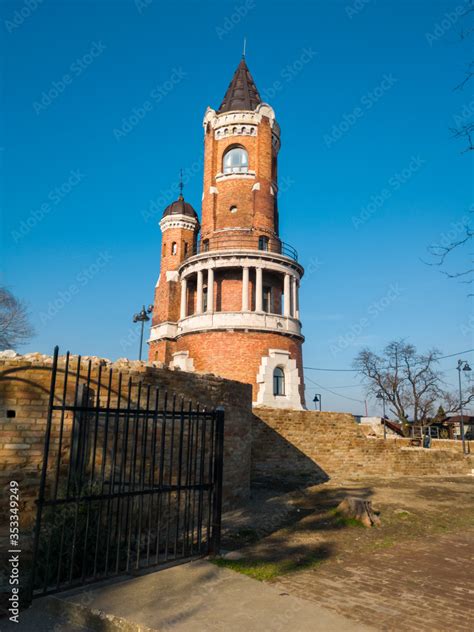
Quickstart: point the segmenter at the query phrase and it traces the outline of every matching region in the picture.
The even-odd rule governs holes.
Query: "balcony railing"
[[[200,240],[196,245],[192,252],[188,254],[187,258],[194,255],[210,252],[226,250],[252,250],[280,254],[292,259],[298,262],[298,253],[293,247],[278,239],[255,235],[234,235],[222,237],[218,236]]]

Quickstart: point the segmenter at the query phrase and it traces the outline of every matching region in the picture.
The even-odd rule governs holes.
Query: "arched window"
[[[243,173],[247,172],[248,168],[248,153],[244,148],[240,147],[233,147],[225,153],[223,161],[223,170],[225,174],[230,173]]]
[[[280,367],[275,367],[273,374],[273,396],[285,396],[285,377],[283,369]]]
[[[171,253],[172,255],[176,255],[177,253],[177,244],[176,242],[172,242],[171,247]]]

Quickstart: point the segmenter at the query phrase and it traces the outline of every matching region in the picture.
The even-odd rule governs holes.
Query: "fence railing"
[[[209,252],[225,250],[238,250],[240,249],[274,253],[283,255],[292,259],[298,262],[298,254],[295,248],[281,240],[275,239],[262,240],[260,236],[246,235],[234,235],[223,237],[215,237],[200,240],[188,255],[188,257],[198,254]]]
[[[217,409],[207,410],[164,392],[156,386],[108,366],[96,365],[68,354],[60,364],[57,347],[54,354],[42,469],[37,509],[31,589],[32,596],[43,595],[101,579],[177,560],[203,555],[219,550],[222,494],[223,443],[223,410]]]

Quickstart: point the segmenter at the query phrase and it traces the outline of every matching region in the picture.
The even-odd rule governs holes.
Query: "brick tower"
[[[160,225],[162,232],[161,272],[156,288],[153,319],[149,344],[149,357],[188,371],[208,372],[252,384],[254,404],[286,408],[304,408],[301,323],[299,319],[298,292],[303,269],[297,261],[296,251],[279,239],[277,162],[280,145],[280,129],[271,106],[262,102],[244,58],[240,62],[218,111],[208,108],[204,117],[204,177],[201,227],[196,212],[182,197],[165,209]]]

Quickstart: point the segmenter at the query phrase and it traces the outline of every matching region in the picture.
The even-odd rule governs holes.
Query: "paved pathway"
[[[381,631],[466,632],[473,629],[474,601],[474,530],[440,536],[429,536],[425,540],[401,544],[364,556],[344,557],[343,563],[329,562],[315,569],[287,575],[281,578],[276,585],[283,590],[306,598],[337,613],[368,624]]]
[[[72,623],[89,625],[93,630],[110,630],[110,623],[116,630],[150,630],[183,632],[370,632],[370,628],[324,608],[319,605],[291,595],[274,587],[204,561],[197,561],[124,581],[108,584],[67,595],[60,595],[63,622],[68,620]],[[97,616],[95,622],[90,617],[90,611],[101,612],[102,620]],[[57,627],[58,632],[69,628]]]

